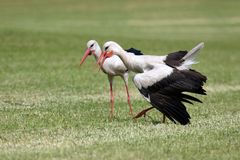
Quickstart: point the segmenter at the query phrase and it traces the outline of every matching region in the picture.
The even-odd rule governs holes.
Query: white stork
[[[130,97],[128,89],[128,70],[125,66],[124,64],[118,56],[112,56],[112,57],[105,61],[104,65],[101,67],[102,71],[108,75],[109,85],[110,83],[110,101],[111,105],[110,118],[114,117],[113,116],[114,108],[114,98],[112,88],[113,80],[114,76],[120,76],[124,81],[127,94],[127,99],[130,111],[131,116],[132,114],[132,107],[130,99]],[[93,54],[96,60],[97,61],[100,57],[101,53],[101,49],[98,43],[94,40],[91,40],[87,42],[87,48],[83,57],[81,61],[80,60],[80,65],[82,65],[85,60],[88,56],[89,55]],[[134,53],[137,55],[141,55],[140,51],[137,50],[133,48],[131,48],[126,51],[136,52]]]
[[[115,55],[119,56],[127,68],[131,71],[138,73],[134,76],[133,81],[135,85],[143,96],[152,106],[152,107],[142,111],[135,117],[137,118],[146,113],[149,109],[155,108],[161,112],[165,115],[172,121],[176,124],[176,121],[183,125],[190,123],[190,116],[183,102],[192,103],[191,101],[201,102],[200,100],[192,96],[188,95],[182,92],[187,92],[199,94],[206,95],[206,91],[202,87],[207,79],[204,75],[194,70],[190,69],[191,65],[195,63],[194,59],[197,53],[200,49],[204,47],[204,43],[200,43],[189,52],[185,51],[181,51],[172,53],[165,56],[152,56],[146,55],[140,56],[136,56],[126,53],[122,48],[122,47],[115,42],[109,41],[104,44],[103,48],[104,50],[102,64],[104,65],[105,61],[104,60]]]

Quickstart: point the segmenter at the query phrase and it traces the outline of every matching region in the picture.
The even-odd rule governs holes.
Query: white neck
[[[95,58],[96,62],[98,60],[101,54],[101,49],[99,45],[97,45],[96,48],[95,52],[93,54]]]
[[[137,72],[142,72],[142,68],[138,65],[136,58],[137,58],[136,56],[132,54],[128,54],[126,51],[122,50],[123,51],[116,52],[114,53],[118,56],[119,56],[122,61],[127,68],[132,71]]]

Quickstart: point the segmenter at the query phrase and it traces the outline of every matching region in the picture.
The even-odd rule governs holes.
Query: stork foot
[[[109,119],[111,122],[114,118],[114,117],[113,113],[110,113],[109,115]]]
[[[133,114],[131,110],[129,113],[129,115],[133,117]]]

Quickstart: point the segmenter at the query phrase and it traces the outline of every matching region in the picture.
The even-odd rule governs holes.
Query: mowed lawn
[[[141,160],[152,159],[240,159],[240,25],[240,1],[236,0],[223,1],[219,0],[195,0],[131,1],[126,0],[116,1],[106,0],[102,1],[54,0],[49,1],[25,0],[12,1],[6,0],[0,0],[0,159],[95,159],[99,160],[112,159],[136,159]],[[204,104],[186,105],[192,118],[189,126],[176,125],[168,120],[166,124],[161,124],[162,114],[156,111],[151,111],[146,118],[133,121],[130,116],[124,89],[124,84],[120,78],[115,78],[114,84],[115,104],[115,117],[113,121],[109,121],[109,86],[106,75],[99,71],[93,57],[89,57],[83,66],[79,67],[79,62],[86,48],[86,42],[91,39],[96,39],[102,45],[105,41],[112,40],[116,41],[125,48],[134,47],[140,49],[145,53],[161,55],[178,50],[189,50],[199,42],[205,42],[205,47],[201,52],[198,58],[199,64],[192,67],[209,77],[205,86],[208,96],[197,96]],[[134,114],[150,105],[141,97],[131,81],[133,75],[132,73],[129,82]]]

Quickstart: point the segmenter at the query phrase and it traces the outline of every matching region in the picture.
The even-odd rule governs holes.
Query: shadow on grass
[[[159,120],[157,120],[151,116],[149,115],[144,116],[146,117],[139,117],[138,119],[134,119],[131,117],[124,117],[126,118],[120,117],[116,117],[115,115],[112,120],[108,119],[110,118],[106,119],[106,122],[131,122],[136,123],[137,121],[141,121],[142,119],[146,122],[149,122],[153,124],[154,125],[162,124],[166,124]]]
[[[146,117],[150,119],[150,120],[153,125],[157,125],[163,123],[161,121],[157,120],[152,117],[148,115],[146,115],[145,119]]]

